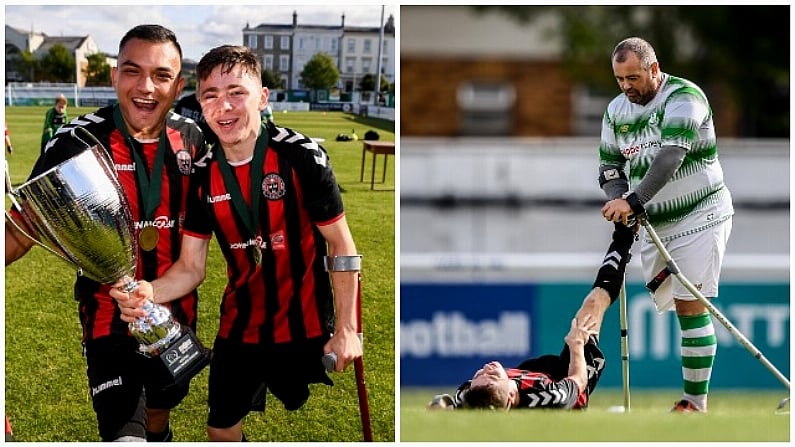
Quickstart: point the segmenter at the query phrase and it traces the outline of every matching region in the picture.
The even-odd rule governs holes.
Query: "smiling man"
[[[248,47],[227,45],[211,49],[197,64],[198,97],[206,122],[220,143],[212,149],[212,160],[192,178],[179,261],[153,283],[142,282],[134,295],[115,294],[127,319],[136,317],[144,300],[165,303],[197,286],[205,277],[205,262],[211,237],[215,235],[227,264],[228,283],[222,295],[220,322],[210,366],[208,436],[213,441],[243,441],[243,419],[252,409],[252,401],[263,392],[263,385],[290,410],[300,409],[310,396],[309,384],[319,383],[331,384],[321,360],[325,353],[335,352],[339,372],[363,354],[356,330],[356,291],[361,263],[347,223],[341,194],[326,151],[311,139],[291,129],[278,127],[271,121],[263,123],[260,113],[268,104],[268,89],[262,86],[260,60]],[[264,411],[264,402],[257,399],[256,411]]]
[[[136,280],[154,279],[178,258],[181,226],[193,160],[199,157],[199,150],[204,146],[202,133],[195,123],[171,112],[172,103],[183,88],[184,80],[181,75],[181,48],[173,32],[159,25],[139,25],[128,31],[120,41],[117,67],[112,69],[112,83],[117,95],[118,103],[79,117],[59,129],[46,145],[31,174],[31,179],[94,145],[93,137],[107,149],[130,207],[139,244]],[[164,388],[151,381],[158,376],[159,360],[145,357],[138,353],[139,343],[130,335],[127,322],[123,321],[109,293],[110,287],[79,275],[74,290],[74,298],[78,301],[91,398],[103,441],[171,441],[170,412],[188,393],[188,384]],[[196,329],[197,295],[195,289],[188,289],[168,306],[174,318],[181,324]],[[6,222],[6,266],[22,257],[34,244]],[[12,210],[16,221],[21,217]]]

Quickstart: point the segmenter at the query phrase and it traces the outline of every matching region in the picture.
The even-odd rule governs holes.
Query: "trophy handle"
[[[5,214],[6,220],[12,224],[15,228],[18,231],[27,238],[39,246],[62,259],[71,265],[77,268],[78,274],[82,276],[82,269],[61,253],[54,250],[46,245],[30,234],[18,223],[14,219],[6,209]],[[23,213],[22,208],[17,201],[15,197],[17,193],[13,188],[11,182],[9,169],[7,160],[5,160],[5,184],[6,194],[15,209],[21,213]]]

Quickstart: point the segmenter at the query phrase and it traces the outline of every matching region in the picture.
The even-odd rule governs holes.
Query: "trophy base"
[[[211,351],[203,346],[190,328],[183,326],[181,335],[163,352],[153,360],[157,361],[162,368],[158,378],[162,388],[178,385],[185,385],[206,366],[210,363]]]

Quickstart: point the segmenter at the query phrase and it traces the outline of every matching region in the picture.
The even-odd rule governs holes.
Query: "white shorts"
[[[732,229],[732,219],[728,217],[726,221],[698,232],[678,237],[663,243],[682,275],[690,281],[701,293],[704,297],[713,298],[718,296],[719,277],[726,246]],[[674,298],[687,301],[693,301],[697,299],[672,273],[652,295],[658,312],[673,310]],[[641,259],[645,283],[647,283],[666,267],[665,260],[651,239],[643,236],[641,243]]]

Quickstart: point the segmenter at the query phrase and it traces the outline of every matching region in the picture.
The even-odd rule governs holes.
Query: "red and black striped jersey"
[[[189,198],[185,223],[185,233],[207,239],[214,233],[227,263],[228,283],[223,293],[218,337],[248,344],[273,345],[321,337],[333,332],[333,300],[329,275],[324,269],[323,258],[327,253],[326,242],[317,227],[335,222],[344,216],[343,200],[326,151],[314,141],[290,129],[282,128],[269,123],[266,128],[270,136],[262,167],[262,182],[256,190],[261,195],[259,201],[257,234],[252,236],[237,211],[220,170],[216,153],[206,169],[199,169],[191,180],[192,188]],[[240,166],[230,165],[239,185],[247,206],[251,208],[251,161]],[[261,265],[257,265],[251,253],[258,246],[261,254]],[[215,146],[210,152],[222,150]]]
[[[587,406],[588,397],[585,390],[580,391],[574,381],[567,377],[557,381],[549,374],[542,372],[537,372],[514,368],[505,369],[508,378],[516,383],[519,394],[519,402],[517,408],[527,408],[531,409],[540,408],[575,409],[583,408]],[[455,406],[463,405],[464,395],[471,385],[471,381],[467,381],[458,387],[455,394]]]
[[[30,178],[42,173],[81,152],[94,143],[89,140],[80,132],[73,133],[73,128],[82,127],[90,132],[108,151],[113,161],[118,178],[130,205],[133,218],[136,238],[142,227],[153,226],[158,229],[159,237],[156,249],[151,251],[138,250],[136,279],[153,280],[162,275],[179,256],[181,231],[189,184],[189,177],[204,149],[204,141],[201,131],[194,122],[170,112],[166,121],[166,132],[171,149],[166,151],[162,173],[161,200],[152,218],[147,220],[143,214],[144,198],[139,189],[132,150],[138,152],[147,165],[147,173],[151,173],[158,141],[134,141],[134,150],[125,143],[125,138],[115,126],[113,116],[114,106],[108,106],[78,117],[59,129],[35,165]],[[84,339],[94,339],[113,334],[123,335],[128,334],[128,324],[121,320],[118,307],[108,293],[109,286],[78,275],[75,288],[75,298],[80,302],[79,307]],[[196,291],[167,305],[178,322],[190,325],[195,331],[197,303]]]

